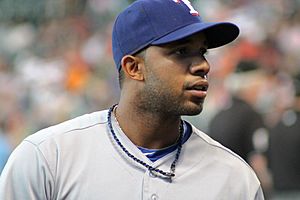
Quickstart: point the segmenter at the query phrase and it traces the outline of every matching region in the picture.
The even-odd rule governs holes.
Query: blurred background
[[[193,0],[193,5],[205,21],[228,21],[236,23],[241,29],[240,37],[233,43],[225,47],[210,50],[207,57],[211,65],[209,94],[206,101],[204,110],[201,115],[185,118],[199,128],[243,157],[256,171],[265,189],[267,198],[280,199],[280,195],[288,195],[291,199],[300,192],[300,117],[299,113],[300,51],[300,0]],[[119,97],[118,75],[112,59],[111,46],[111,30],[116,14],[133,1],[105,0],[0,0],[0,172],[12,150],[27,136],[41,129],[82,114],[104,109],[117,102]]]

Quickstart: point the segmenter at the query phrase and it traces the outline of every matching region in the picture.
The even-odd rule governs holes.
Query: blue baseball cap
[[[112,35],[112,45],[114,61],[118,70],[120,71],[122,58],[126,55],[132,55],[145,48],[151,45],[160,45],[176,41],[192,35],[196,33],[203,32],[206,36],[208,43],[208,48],[214,48],[222,46],[235,40],[239,34],[239,29],[235,24],[227,22],[219,22],[215,23],[211,22],[203,22],[198,13],[192,6],[188,0],[137,0],[119,14],[114,23]]]

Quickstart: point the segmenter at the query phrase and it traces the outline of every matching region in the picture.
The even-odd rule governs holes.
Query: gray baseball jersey
[[[114,200],[124,199],[137,200],[155,199],[170,200],[202,200],[242,200],[264,199],[259,181],[250,167],[239,157],[207,136],[207,135],[193,127],[193,132],[189,140],[184,143],[175,171],[176,176],[171,181],[155,176],[142,166],[128,157],[113,140],[107,124],[107,111],[102,111],[82,116],[38,132],[26,138],[14,151],[10,157],[0,179],[0,200],[18,200],[22,199],[39,200],[69,199],[74,200],[97,200],[101,199]],[[168,172],[177,151],[175,151],[154,162],[150,161],[126,136],[113,119],[112,124],[118,137],[123,145],[138,158],[148,164]]]

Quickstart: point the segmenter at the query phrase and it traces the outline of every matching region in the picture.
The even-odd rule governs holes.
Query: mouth
[[[201,81],[203,82],[197,82],[187,87],[186,89],[189,94],[191,94],[191,96],[198,98],[204,99],[206,97],[209,85],[208,86],[208,82],[204,81],[206,82]]]
[[[188,89],[191,90],[195,90],[200,91],[207,92],[208,88],[208,85],[206,84],[204,85],[195,85]]]

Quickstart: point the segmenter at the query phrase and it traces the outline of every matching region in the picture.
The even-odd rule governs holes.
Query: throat
[[[133,141],[130,137],[129,139],[137,146],[142,148],[155,150],[159,150],[167,148],[174,145],[178,143],[180,136],[181,133],[180,133],[178,129],[177,135],[170,137],[167,134],[159,133],[155,136],[151,135],[147,137],[147,135],[143,135],[138,138],[136,138],[136,142],[133,142]]]
[[[117,136],[112,125],[112,114],[116,105],[113,105],[109,110],[107,116],[108,127],[111,133],[112,137],[115,142],[123,152],[123,153],[127,155],[129,159],[131,159],[137,163],[138,164],[149,170],[150,173],[165,179],[167,179],[172,182],[172,177],[176,176],[175,175],[175,170],[177,162],[179,158],[182,146],[183,130],[183,121],[180,121],[179,131],[180,135],[179,141],[178,142],[176,154],[174,160],[171,165],[169,171],[164,171],[156,167],[154,167],[141,160],[129,151],[126,148],[122,143],[120,139]]]
[[[116,107],[113,112],[114,118],[120,128],[125,135],[137,146],[150,149],[161,149],[175,144],[178,139],[180,135],[180,129],[181,119],[179,118],[175,120],[170,120],[160,119],[159,117],[149,116],[134,115],[130,114],[123,114],[122,110],[118,107]]]

